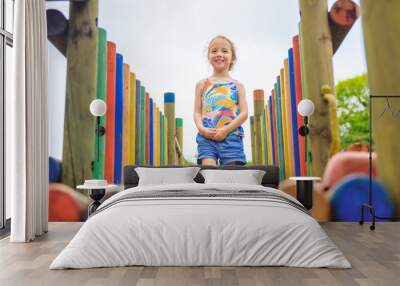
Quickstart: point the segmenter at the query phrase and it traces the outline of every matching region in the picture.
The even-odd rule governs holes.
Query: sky
[[[297,34],[300,18],[299,13],[298,0],[190,0],[99,0],[99,10],[98,25],[107,31],[107,39],[116,43],[118,52],[122,54],[124,59],[160,107],[163,108],[163,92],[171,91],[175,93],[176,105],[175,115],[184,119],[184,156],[192,162],[196,152],[195,137],[197,130],[193,120],[194,89],[196,82],[210,75],[212,70],[207,60],[207,49],[209,41],[215,36],[221,34],[231,39],[237,50],[237,62],[231,75],[245,85],[249,114],[253,114],[253,89],[264,89],[266,96],[271,90],[292,42],[292,37]],[[63,129],[65,102],[66,60],[49,42],[49,151],[51,156],[61,159],[62,155]],[[361,25],[360,18],[356,23],[333,58],[335,82],[366,72],[366,66]],[[251,148],[249,132],[250,124],[248,119],[243,125],[245,132],[245,152],[247,159],[251,161]],[[57,8],[68,17],[68,2],[46,2],[48,8]],[[328,0],[329,7],[336,1]]]

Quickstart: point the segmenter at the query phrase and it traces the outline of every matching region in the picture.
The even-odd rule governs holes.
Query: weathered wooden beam
[[[254,165],[262,165],[263,163],[262,144],[262,138],[261,134],[262,128],[262,117],[264,105],[264,91],[260,89],[258,90],[254,90],[253,93],[254,115],[254,144],[255,160]]]
[[[358,5],[354,1],[350,0],[337,0],[331,8],[328,14],[329,24],[330,29],[331,33],[333,50],[334,55],[338,49],[348,33],[352,27],[359,17],[360,13],[360,9]]]
[[[327,0],[300,0],[301,24],[301,47],[304,82],[304,91],[303,96],[313,101],[315,106],[315,111],[310,120],[310,135],[312,159],[311,166],[312,171],[311,174],[315,176],[322,176],[326,165],[328,161],[332,142],[332,135],[330,126],[331,122],[328,103],[321,95],[321,88],[325,85],[334,86],[332,55],[333,57],[331,37],[328,21],[327,12]]]
[[[66,57],[67,39],[68,25],[68,21],[64,15],[59,11],[55,9],[47,9],[46,12],[47,24],[47,28],[48,40]]]
[[[400,108],[400,98],[387,99],[386,96],[400,96],[400,82],[399,78],[400,72],[400,1],[396,0],[377,1],[375,0],[361,0],[362,20],[368,72],[368,80],[370,95],[379,96],[378,98],[371,98],[372,108],[372,121],[373,139],[378,157],[378,169],[379,177],[388,189],[396,203],[397,209],[397,214],[400,215],[400,189],[399,185],[400,147],[399,117],[397,112]],[[389,110],[379,118],[388,100],[393,109]]]
[[[89,107],[92,100],[96,98],[97,72],[98,48],[98,30],[96,25],[98,14],[98,0],[89,0],[84,2],[71,2],[69,13],[69,27],[67,35],[67,87],[64,132],[63,163],[62,182],[72,187],[82,183],[86,179],[92,178],[92,172],[91,163],[93,159],[93,152],[95,129],[95,118],[90,114]]]
[[[175,94],[171,92],[168,92],[164,93],[164,107],[165,117],[167,118],[168,124],[167,136],[168,146],[168,152],[167,150],[168,158],[168,164],[171,165],[177,165],[177,158],[175,144],[176,129],[175,110]]]

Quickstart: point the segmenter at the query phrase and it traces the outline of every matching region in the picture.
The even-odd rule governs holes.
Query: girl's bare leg
[[[211,158],[203,158],[201,164],[204,165],[213,166],[217,166],[217,164],[216,160],[215,160]]]

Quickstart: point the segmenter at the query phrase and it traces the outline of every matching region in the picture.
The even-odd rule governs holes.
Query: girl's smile
[[[232,63],[232,53],[230,44],[226,40],[219,38],[217,38],[212,42],[210,47],[208,56],[210,63],[213,67],[215,70],[220,71],[229,70],[230,67]]]

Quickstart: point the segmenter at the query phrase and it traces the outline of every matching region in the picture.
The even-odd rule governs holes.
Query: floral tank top
[[[204,84],[202,96],[202,118],[203,126],[207,128],[219,128],[229,124],[233,120],[240,114],[238,103],[238,95],[237,82],[233,81],[224,83],[213,83],[208,79],[206,79]],[[240,126],[235,130],[234,130],[229,134],[234,134],[240,136],[244,136],[244,132],[242,126]]]

